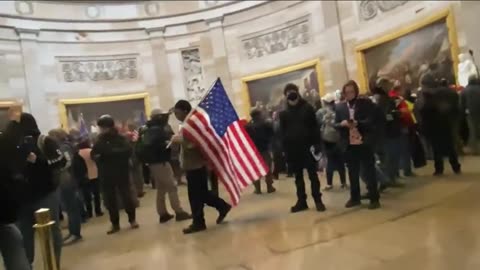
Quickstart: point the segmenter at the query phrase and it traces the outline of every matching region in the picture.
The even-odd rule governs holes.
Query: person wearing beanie
[[[422,87],[421,95],[422,102],[419,108],[421,117],[420,126],[422,132],[425,136],[432,146],[433,152],[435,170],[434,175],[439,176],[443,175],[444,169],[443,158],[448,157],[453,171],[456,175],[461,173],[461,166],[458,160],[458,155],[456,150],[454,133],[456,132],[456,124],[459,120],[460,109],[459,102],[459,98],[457,93],[445,86],[440,85],[439,80],[432,75],[427,74],[421,79]]]
[[[52,231],[54,251],[57,265],[60,266],[60,259],[62,244],[63,242],[59,224],[60,200],[60,195],[58,190],[60,179],[60,173],[66,164],[66,160],[61,151],[57,142],[49,136],[41,134],[34,116],[28,113],[22,113],[20,119],[20,132],[22,140],[19,147],[28,154],[24,174],[29,183],[26,188],[25,197],[26,202],[21,210],[17,224],[23,236],[26,251],[29,262],[33,264],[35,255],[34,232],[33,226],[35,223],[34,213],[41,208],[49,208],[51,219],[56,222],[52,227]]]
[[[265,175],[265,180],[267,187],[267,193],[272,193],[277,190],[273,187],[272,161],[271,152],[271,146],[273,139],[273,124],[267,120],[264,112],[258,109],[253,109],[250,114],[251,120],[246,124],[245,128],[269,169],[268,169],[266,177]],[[260,180],[253,182],[255,189],[255,194],[261,194],[261,184]]]
[[[31,270],[31,266],[27,258],[26,252],[21,232],[15,224],[17,221],[25,198],[22,197],[25,182],[24,173],[22,169],[27,161],[27,153],[21,150],[19,146],[22,139],[19,125],[20,117],[19,113],[15,115],[9,115],[10,119],[3,133],[0,133],[0,253],[3,259],[3,265],[5,270]]]
[[[127,214],[131,229],[137,229],[139,226],[136,220],[136,215],[135,202],[130,190],[129,169],[129,161],[132,154],[132,149],[129,143],[125,137],[121,136],[116,128],[114,119],[109,115],[103,115],[98,119],[97,124],[100,133],[96,142],[92,149],[91,154],[92,159],[96,161],[98,169],[99,176],[102,181],[105,202],[108,210],[112,227],[106,234],[112,234],[117,233],[120,229],[119,208],[116,193],[118,191],[123,202],[125,210]]]
[[[321,150],[321,142],[320,129],[316,120],[315,109],[300,96],[298,86],[289,82],[284,88],[284,92],[287,102],[287,108],[280,113],[280,130],[281,138],[287,161],[288,166],[295,175],[295,182],[297,193],[297,203],[290,209],[292,213],[303,211],[308,209],[307,198],[303,173],[303,169],[307,169],[312,189],[312,197],[315,203],[317,211],[321,212],[326,210],[325,206],[322,201],[320,189],[320,182],[317,173],[317,166],[316,161],[313,155],[318,155]]]
[[[147,123],[147,127],[142,134],[140,139],[142,147],[138,151],[141,158],[142,162],[148,164],[151,175],[157,190],[157,196],[156,205],[160,223],[165,223],[174,218],[178,221],[182,221],[191,219],[191,215],[184,211],[180,202],[174,175],[171,164],[171,149],[167,146],[173,134],[173,132],[168,124],[169,112],[156,109],[151,112],[151,119]],[[166,205],[166,196],[167,194],[171,205],[175,213],[175,216],[171,215],[168,211]]]

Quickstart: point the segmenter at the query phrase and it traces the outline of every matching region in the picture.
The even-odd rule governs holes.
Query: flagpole
[[[199,104],[204,101],[205,97],[206,98],[213,88],[213,87],[217,81],[220,81],[221,83],[221,80],[218,76],[211,85],[208,90],[203,96],[194,109],[191,109],[190,111],[185,118],[183,122],[187,121],[191,116],[196,109],[197,109],[198,105]],[[169,142],[166,147],[167,149],[171,147],[172,142]],[[181,129],[181,127],[179,131],[180,133]]]

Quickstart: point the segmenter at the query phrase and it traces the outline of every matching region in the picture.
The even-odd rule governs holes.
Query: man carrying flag
[[[217,224],[222,223],[232,206],[217,196],[208,191],[207,161],[226,188],[234,205],[238,204],[241,191],[258,179],[266,175],[268,169],[244,128],[240,123],[238,116],[233,107],[220,80],[219,78],[194,110],[188,101],[182,100],[177,102],[174,109],[175,115],[183,124],[180,134],[172,137],[172,143],[180,143],[182,147],[181,156],[181,164],[185,171],[188,184],[188,192],[193,221],[192,225],[184,230],[185,234],[201,231],[206,229],[203,210],[204,204],[216,208],[219,213]]]

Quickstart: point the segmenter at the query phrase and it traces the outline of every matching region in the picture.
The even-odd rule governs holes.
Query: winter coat
[[[280,113],[280,132],[283,146],[287,159],[287,163],[303,164],[310,161],[312,155],[309,149],[313,146],[319,150],[321,147],[321,142],[320,129],[317,122],[314,108],[304,100],[300,99],[298,103],[294,106],[288,105],[286,109]]]
[[[96,162],[99,173],[99,177],[105,182],[112,182],[116,181],[129,182],[129,161],[132,154],[132,149],[127,139],[119,134],[117,130],[113,129],[107,133],[99,135],[97,141],[93,147],[91,152],[91,156]]]
[[[255,121],[251,120],[245,127],[247,132],[250,136],[252,140],[259,152],[263,153],[264,152],[269,151],[272,143],[274,133],[273,130],[273,126],[271,122],[263,120],[264,121]]]
[[[359,132],[362,137],[362,141],[364,145],[374,146],[376,135],[375,128],[377,124],[376,110],[378,111],[377,107],[370,99],[366,98],[357,98],[354,102],[354,120],[357,121],[358,125],[357,127]],[[349,108],[347,102],[343,102],[336,105],[336,117],[335,122],[341,136],[340,142],[342,150],[346,150],[350,143],[349,134],[349,128],[341,126],[340,127],[340,123],[344,120],[350,120],[350,115]]]

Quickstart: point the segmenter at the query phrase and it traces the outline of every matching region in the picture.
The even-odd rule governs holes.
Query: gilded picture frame
[[[242,87],[243,110],[243,114],[248,118],[250,110],[253,106],[250,92],[253,90],[249,88],[249,83],[256,81],[278,77],[294,72],[299,71],[310,69],[316,73],[316,80],[318,84],[318,93],[319,97],[325,94],[325,86],[321,63],[320,58],[311,60],[288,66],[283,67],[276,69],[252,75],[241,78]],[[303,85],[297,85],[301,88]],[[282,94],[283,92],[283,86],[282,88]]]
[[[398,39],[439,22],[444,20],[448,33],[448,39],[450,46],[450,55],[453,67],[453,74],[456,82],[458,81],[457,74],[457,68],[459,61],[458,57],[459,49],[456,27],[454,17],[453,10],[450,6],[450,8],[442,10],[434,14],[424,18],[410,25],[405,26],[394,32],[382,36],[366,42],[362,43],[355,47],[355,51],[357,66],[357,74],[358,82],[362,92],[365,93],[369,88],[369,77],[365,55],[367,50]]]
[[[9,121],[9,110],[12,108],[19,108],[20,112],[22,111],[22,107],[23,107],[22,103],[17,101],[11,100],[2,100],[4,101],[0,101],[0,132],[4,129]]]
[[[143,112],[145,119],[146,119],[151,109],[150,104],[150,98],[148,93],[142,92],[143,93],[128,94],[124,95],[108,96],[86,98],[70,99],[61,99],[58,104],[59,110],[60,124],[63,129],[68,130],[69,128],[69,124],[68,107],[74,105],[84,105],[108,103],[123,102],[127,102],[131,101],[142,100],[142,104],[144,108]],[[101,114],[112,114],[109,112],[105,111],[101,111]],[[115,118],[115,114],[111,116]]]

